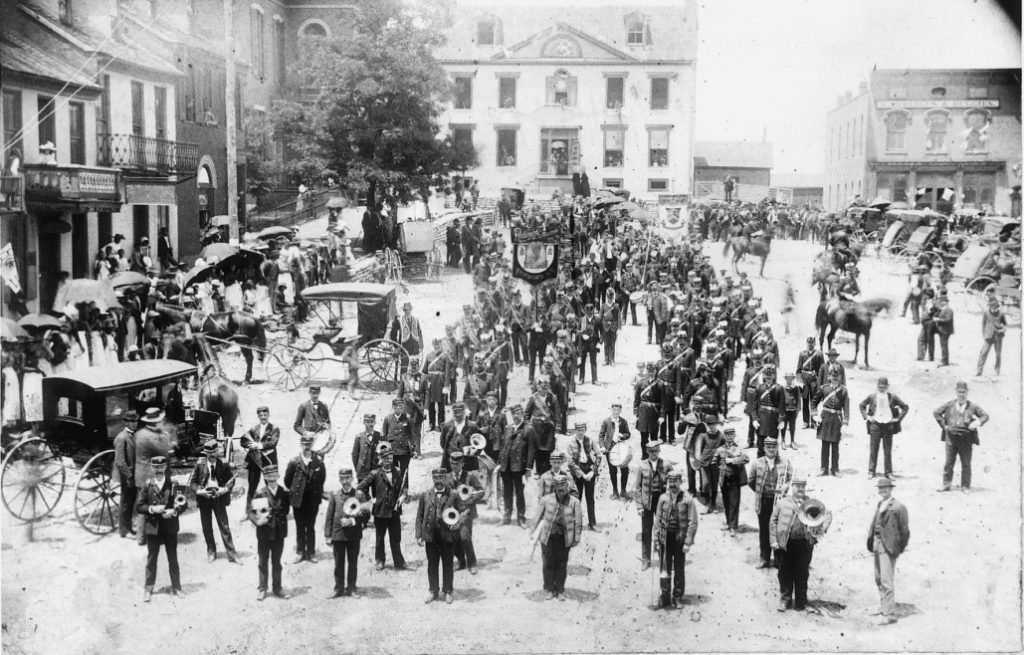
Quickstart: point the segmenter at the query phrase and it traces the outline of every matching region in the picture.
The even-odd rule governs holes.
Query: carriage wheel
[[[982,312],[986,311],[988,306],[988,298],[991,293],[996,291],[996,285],[994,280],[988,277],[980,276],[972,280],[967,284],[966,288],[972,295],[978,309]]]
[[[94,456],[82,467],[74,492],[74,507],[76,518],[84,529],[91,533],[100,535],[112,532],[118,527],[121,486],[119,476],[114,476],[114,450],[107,450]]]
[[[16,445],[5,458],[0,476],[0,495],[4,505],[13,516],[23,521],[31,522],[40,520],[52,513],[63,493],[66,473],[62,460],[47,442],[39,438],[30,438]]]
[[[294,390],[306,384],[313,373],[311,364],[302,351],[287,345],[279,344],[272,348],[265,359],[265,378],[280,389],[288,391]]]
[[[396,391],[398,387],[401,373],[401,361],[408,361],[409,356],[407,351],[398,343],[387,339],[377,339],[367,343],[360,349],[360,382],[366,389],[379,393],[390,393]]]

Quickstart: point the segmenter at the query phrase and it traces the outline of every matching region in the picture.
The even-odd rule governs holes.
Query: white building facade
[[[690,0],[661,6],[583,8],[490,6],[484,8],[460,7],[453,12],[447,43],[436,55],[455,82],[455,98],[441,119],[455,139],[470,140],[479,155],[479,166],[466,174],[479,182],[482,195],[496,195],[502,187],[522,188],[530,195],[548,194],[556,188],[572,192],[573,175],[586,173],[590,188],[623,187],[640,197],[655,199],[661,194],[691,194],[692,173],[697,29],[696,3]]]

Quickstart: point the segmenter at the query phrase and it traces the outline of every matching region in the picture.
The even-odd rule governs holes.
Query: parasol
[[[870,202],[868,206],[874,208],[884,210],[890,206],[892,202],[886,199],[882,198],[877,198]]]
[[[192,268],[186,275],[183,284],[183,288],[186,289],[193,284],[205,281],[208,278],[217,270],[215,266],[211,266],[203,264]]]
[[[22,327],[28,329],[41,330],[51,328],[59,329],[61,325],[60,321],[54,316],[46,314],[40,314],[32,313],[24,316],[20,319],[17,324]]]
[[[28,338],[29,336],[25,330],[11,319],[4,317],[0,317],[0,338],[7,341],[13,341],[22,338]]]
[[[641,206],[633,202],[627,201],[620,204],[614,209],[619,210],[623,210],[631,212],[638,210],[644,210]]]
[[[58,290],[53,307],[58,308],[64,308],[67,304],[76,305],[82,303],[92,303],[103,312],[111,308],[118,308],[120,305],[110,280],[76,279],[69,282]]]
[[[627,201],[621,197],[615,196],[610,197],[604,197],[599,199],[594,205],[595,209],[598,209],[616,204],[623,203]]]
[[[282,226],[271,226],[260,231],[255,237],[259,240],[264,240],[281,236],[285,236],[291,238],[294,234],[294,230],[290,228]]]
[[[133,271],[124,271],[111,276],[110,283],[114,289],[136,286],[147,286],[151,284],[151,280],[146,276],[140,273]]]
[[[213,243],[204,247],[200,253],[200,257],[206,261],[208,261],[214,258],[221,260],[238,252],[239,248],[226,243]]]

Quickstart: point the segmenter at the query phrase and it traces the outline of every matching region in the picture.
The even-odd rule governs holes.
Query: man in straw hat
[[[166,475],[168,457],[157,455],[148,460],[149,473],[147,481],[140,489],[135,508],[136,513],[144,517],[142,531],[148,551],[147,556],[144,593],[144,602],[150,602],[155,582],[159,552],[161,546],[165,548],[172,588],[170,593],[175,596],[183,596],[177,553],[177,537],[179,529],[178,512],[175,506],[173,486],[170,476]]]
[[[831,521],[831,512],[824,510],[824,520],[820,527],[806,525],[801,517],[801,511],[808,500],[806,493],[807,479],[797,476],[792,479],[790,495],[783,497],[773,510],[770,521],[770,535],[771,545],[779,554],[778,578],[780,586],[780,599],[778,611],[782,612],[792,608],[800,611],[806,609],[809,572],[815,543],[828,528]]]
[[[445,602],[449,604],[453,603],[454,565],[455,545],[463,519],[463,512],[458,512],[456,505],[458,497],[448,485],[448,471],[443,468],[436,468],[432,470],[433,488],[420,496],[415,526],[415,532],[418,546],[425,547],[429,594],[424,602],[429,603],[439,599],[439,595],[443,592]],[[444,521],[445,511],[449,509],[455,511],[458,518],[452,525]],[[442,578],[439,582],[438,569],[440,563],[442,571]]]
[[[869,552],[873,553],[875,580],[880,596],[880,609],[875,613],[881,615],[880,625],[895,623],[897,619],[895,615],[896,608],[894,588],[894,579],[896,560],[906,548],[910,538],[909,519],[907,508],[892,496],[894,483],[891,479],[884,477],[877,480],[877,488],[880,499],[869,528],[866,545]]]
[[[554,493],[542,497],[539,502],[539,507],[533,530],[533,541],[541,545],[543,581],[547,601],[556,598],[564,600],[564,588],[567,575],[567,564],[570,550],[579,543],[583,527],[583,514],[581,505],[578,499],[569,493],[569,476],[561,475],[554,479]]]
[[[693,543],[698,524],[698,515],[694,499],[681,488],[683,475],[677,471],[668,472],[667,481],[668,489],[658,500],[655,518],[657,533],[657,547],[661,556],[660,571],[660,586],[661,590],[660,607],[677,608],[685,593],[685,558]]]

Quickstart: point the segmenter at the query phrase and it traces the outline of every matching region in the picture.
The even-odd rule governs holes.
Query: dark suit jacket
[[[403,412],[397,419],[394,413],[390,413],[384,418],[382,428],[382,435],[383,439],[391,443],[395,455],[406,455],[411,453],[411,429],[409,416]]]
[[[262,497],[268,499],[271,508],[270,519],[267,524],[256,528],[257,541],[284,539],[288,536],[288,523],[287,519],[290,508],[290,499],[289,492],[279,483],[276,494],[272,494],[265,485],[258,490],[255,497]]]
[[[161,514],[151,514],[149,510],[151,506],[156,505],[163,507],[173,507],[173,487],[170,476],[166,476],[162,486],[158,486],[151,477],[144,485],[140,487],[135,507],[135,512],[145,517],[143,535],[172,534],[178,534],[179,524],[177,516],[170,518],[163,518]]]
[[[470,436],[478,431],[477,424],[467,418],[461,430],[456,430],[454,419],[449,420],[442,425],[440,440],[440,444],[443,451],[449,452],[455,449],[454,445],[458,437],[462,436],[466,445]]]
[[[368,435],[365,430],[355,437],[352,453],[352,463],[359,481],[371,471],[378,466],[378,460],[376,452],[376,447],[382,439],[381,433],[375,430]]]
[[[314,404],[307,400],[299,407],[294,425],[294,429],[300,434],[304,434],[307,429],[316,429],[316,426],[321,425],[329,426],[331,422],[327,406],[319,400]]]
[[[362,537],[362,531],[369,519],[369,513],[358,513],[354,516],[346,516],[342,508],[344,501],[351,496],[362,502],[366,501],[363,493],[354,488],[347,492],[340,488],[330,494],[325,514],[324,535],[329,541],[360,541]],[[341,521],[346,518],[352,518],[356,523],[351,526],[342,526]]]
[[[396,463],[392,468],[390,476],[382,469],[375,469],[365,478],[359,481],[358,490],[374,499],[372,513],[374,517],[384,519],[402,515],[402,505],[396,501],[402,496],[403,475]]]
[[[276,465],[278,461],[276,448],[280,438],[280,429],[269,421],[263,438],[258,438],[260,425],[258,424],[241,435],[240,442],[241,448],[247,450],[246,460],[248,469],[258,470],[268,463]],[[248,448],[254,441],[263,444],[263,450],[249,453]]]
[[[896,394],[889,392],[889,398],[890,412],[892,412],[894,428],[893,432],[897,433],[901,431],[901,422],[903,417],[906,416],[909,410],[909,406],[900,398]],[[876,391],[870,394],[859,404],[859,408],[865,420],[870,420],[875,415],[876,409]]]
[[[501,442],[497,464],[501,472],[521,473],[532,467],[535,456],[535,447],[532,427],[525,421],[518,426],[511,425],[506,428]]]
[[[427,490],[420,496],[415,527],[416,538],[432,543],[436,539],[444,543],[454,542],[458,531],[454,531],[440,519],[440,515],[443,510],[449,508],[456,508],[457,495],[448,487],[439,498],[434,489]]]
[[[867,549],[873,552],[875,527],[875,522],[880,520],[880,535],[885,551],[891,555],[898,556],[906,549],[910,537],[909,516],[906,507],[893,497],[886,510],[880,514],[877,507],[869,527],[867,539]]]
[[[306,505],[318,506],[323,498],[323,489],[326,478],[326,468],[320,456],[313,452],[308,465],[302,461],[301,455],[298,455],[288,462],[283,483],[289,490],[291,505],[296,508]]]
[[[207,458],[203,457],[197,460],[190,478],[189,483],[194,492],[210,486],[211,477],[218,486],[229,491],[216,499],[212,499],[197,495],[197,502],[201,505],[206,503],[221,502],[226,506],[230,504],[231,492],[235,483],[234,473],[230,464],[219,459],[215,461],[213,469],[209,466]]]

